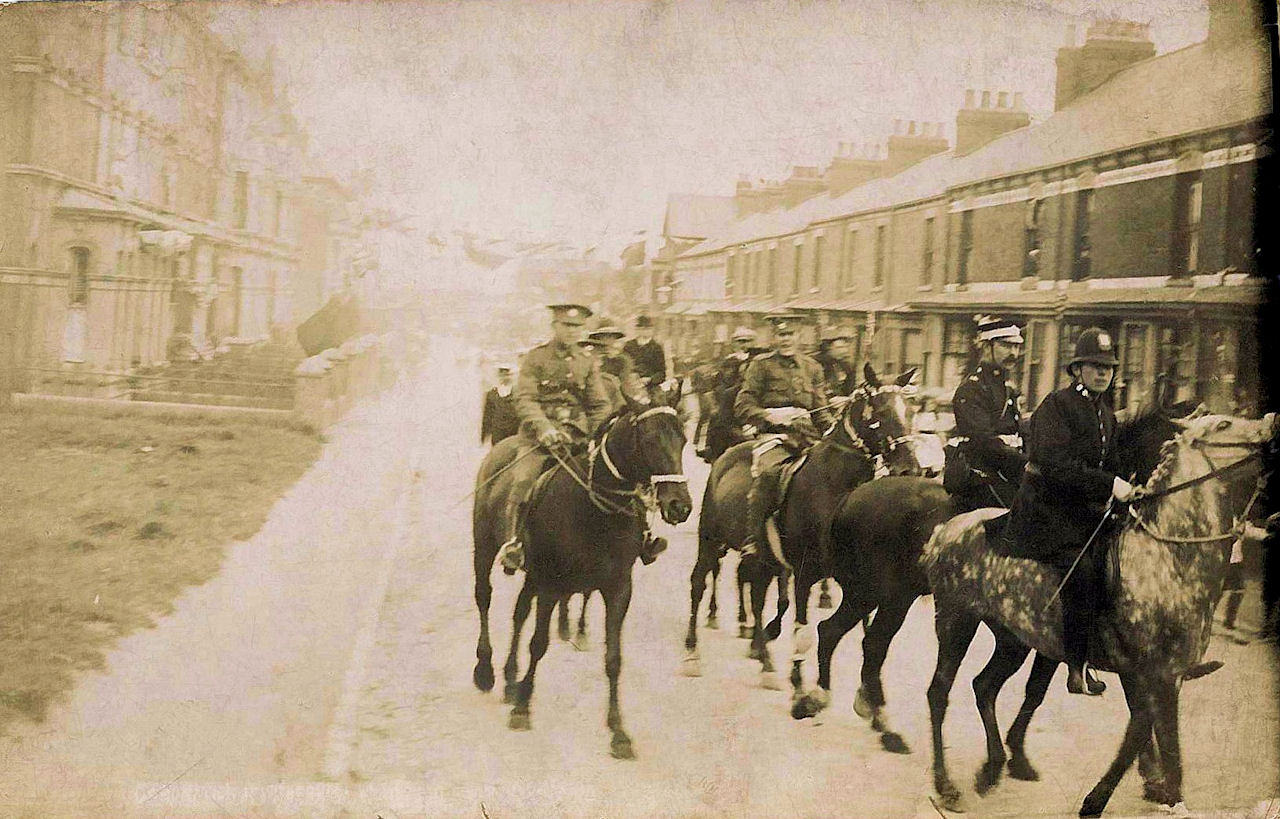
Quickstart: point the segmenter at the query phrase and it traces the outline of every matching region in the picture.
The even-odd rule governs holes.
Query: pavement
[[[219,578],[187,593],[160,626],[120,641],[104,672],[85,675],[70,702],[43,725],[5,741],[0,776],[0,814],[33,816],[670,817],[938,817],[930,792],[926,688],[936,654],[930,598],[918,600],[891,649],[884,673],[891,718],[914,752],[891,756],[851,707],[858,682],[860,631],[851,632],[833,658],[833,707],[813,721],[789,718],[789,691],[766,690],[735,629],[731,557],[720,580],[721,631],[700,630],[704,676],[680,676],[697,521],[658,529],[672,544],[652,567],[636,566],[633,603],[625,625],[620,702],[639,759],[624,763],[610,759],[602,644],[603,607],[597,596],[589,603],[586,652],[555,639],[537,677],[530,732],[510,732],[499,691],[482,695],[470,683],[477,627],[472,593],[469,490],[483,450],[475,442],[480,388],[462,357],[364,407],[335,430],[321,460],[278,505],[260,534],[231,550]],[[1280,812],[1280,707],[1272,695],[1280,672],[1272,649],[1214,638],[1208,657],[1226,662],[1222,671],[1184,686],[1182,711],[1187,803],[1203,815],[1274,816]],[[965,796],[972,816],[1072,816],[1115,752],[1127,713],[1118,689],[1100,698],[1068,697],[1058,677],[1032,727],[1027,746],[1043,777],[1038,783],[1006,781],[988,797]],[[968,791],[984,750],[970,683],[992,649],[983,633],[959,673],[945,730],[952,775]],[[518,580],[495,571],[492,613],[496,666],[504,660]],[[1151,815],[1135,771],[1118,788],[1107,815]],[[1018,708],[1026,667],[1009,684],[997,710],[1005,727]],[[707,469],[689,453],[685,466],[696,501]],[[785,672],[791,644],[787,635],[772,646],[774,661]],[[809,686],[817,675],[812,652],[805,666]]]

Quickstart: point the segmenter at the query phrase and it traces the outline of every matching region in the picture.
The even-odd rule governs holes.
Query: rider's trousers
[[[526,453],[539,447],[535,443],[522,439],[516,457],[520,459],[509,468],[510,484],[504,507],[503,526],[503,543],[517,538],[520,519],[521,508],[534,484],[545,468],[547,457],[544,452]]]
[[[1060,597],[1062,609],[1064,658],[1070,667],[1080,668],[1087,661],[1090,638],[1093,628],[1094,615],[1101,601],[1098,561],[1092,545],[1086,551],[1063,587]]]

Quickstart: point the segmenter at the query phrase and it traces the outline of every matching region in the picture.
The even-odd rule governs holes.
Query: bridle
[[[1264,476],[1260,475],[1254,492],[1241,515],[1237,517],[1237,523],[1228,531],[1221,534],[1199,537],[1173,537],[1156,532],[1149,522],[1138,513],[1137,506],[1150,500],[1162,498],[1233,472],[1262,458],[1261,442],[1231,441],[1214,442],[1198,438],[1187,443],[1188,447],[1198,452],[1210,466],[1210,471],[1205,474],[1144,495],[1133,502],[1129,508],[1130,515],[1141,529],[1155,540],[1168,543],[1208,543],[1237,539],[1242,533],[1248,514],[1262,489]],[[1213,448],[1226,449],[1251,449],[1250,453],[1224,466],[1218,466],[1205,450]]]
[[[872,406],[871,399],[880,394],[897,392],[901,389],[895,385],[874,387],[866,383],[858,386],[849,396],[850,400],[845,406],[841,415],[840,425],[853,446],[846,446],[827,437],[822,440],[840,450],[862,455],[870,460],[883,459],[894,452],[900,446],[909,445],[913,442],[910,435],[894,437],[883,437],[877,443],[877,448],[883,447],[883,451],[874,452],[864,437],[857,431],[851,420],[853,406],[860,401],[865,401],[867,406]],[[878,426],[880,422],[875,420],[874,425]]]

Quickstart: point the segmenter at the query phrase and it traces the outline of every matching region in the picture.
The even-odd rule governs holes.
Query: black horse
[[[664,405],[646,409],[629,406],[598,429],[585,456],[563,457],[539,483],[524,515],[523,528],[527,573],[515,605],[511,646],[504,669],[506,700],[514,704],[507,726],[514,730],[528,730],[536,667],[548,648],[552,612],[557,602],[572,594],[600,590],[605,606],[605,668],[609,683],[608,725],[612,733],[611,752],[616,759],[634,758],[631,741],[624,730],[618,700],[618,680],[621,668],[621,631],[632,593],[632,567],[641,550],[646,527],[645,488],[652,484],[663,520],[673,524],[685,521],[693,505],[682,472],[683,426],[674,407]],[[485,692],[494,685],[488,618],[491,589],[489,575],[500,544],[499,524],[508,484],[498,472],[515,459],[517,442],[511,438],[494,447],[481,466],[473,511],[475,595],[481,621],[473,680]],[[536,598],[537,612],[528,670],[517,684],[517,656],[521,629]]]
[[[865,380],[845,402],[838,422],[812,447],[805,463],[795,474],[776,529],[770,524],[770,553],[746,556],[739,562],[739,577],[749,585],[753,614],[751,658],[761,661],[763,685],[775,688],[774,669],[766,643],[780,635],[781,619],[790,604],[785,582],[795,568],[797,599],[807,602],[811,586],[827,576],[827,562],[817,545],[841,497],[855,486],[874,477],[877,458],[883,458],[890,472],[903,473],[919,469],[909,446],[905,445],[908,419],[901,391],[914,377],[914,369],[899,376],[892,385],[883,386],[869,363],[864,369]],[[691,608],[683,672],[691,677],[701,673],[697,645],[696,618],[709,573],[714,574],[721,556],[730,548],[738,548],[745,538],[744,514],[750,481],[752,442],[734,446],[714,464],[703,497],[699,526],[699,553],[691,575]],[[763,626],[763,609],[768,586],[779,579],[779,609],[773,621]]]

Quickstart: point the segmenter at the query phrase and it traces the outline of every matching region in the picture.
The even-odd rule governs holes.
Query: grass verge
[[[226,419],[120,415],[109,418],[71,412],[0,411],[0,597],[0,725],[0,733],[16,719],[43,721],[51,704],[72,688],[77,671],[102,667],[105,652],[117,639],[167,613],[184,588],[207,581],[217,572],[227,545],[255,534],[278,498],[317,459],[323,440],[302,426]]]

